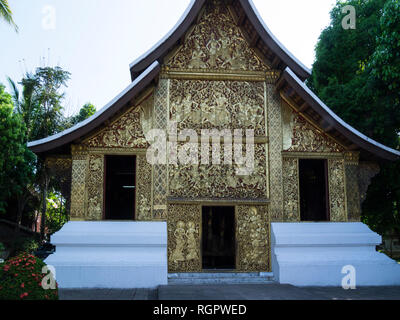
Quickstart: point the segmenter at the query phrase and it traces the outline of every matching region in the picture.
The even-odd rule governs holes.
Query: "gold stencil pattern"
[[[87,165],[88,161],[85,156],[73,156],[72,167],[72,173],[71,196],[71,218],[76,219],[84,219],[85,215],[85,206],[86,200],[85,196],[86,192],[86,177]]]
[[[227,199],[225,198],[246,199],[265,199],[267,190],[266,189],[267,178],[266,165],[266,150],[265,145],[257,144],[254,148],[255,157],[254,162],[254,171],[249,175],[236,175],[237,165],[223,165],[223,146],[221,149],[221,165],[206,164],[192,165],[169,165],[169,195],[176,198],[195,199],[203,198]]]
[[[204,14],[186,38],[183,45],[178,51],[166,64],[169,68],[200,69],[209,69],[244,70],[259,71],[268,70],[268,68],[255,54],[249,47],[240,30],[235,24],[226,6],[220,1],[214,1],[214,3],[209,2],[206,6]]]
[[[87,220],[102,220],[103,216],[103,188],[104,166],[104,155],[89,155],[89,173],[87,179],[88,203],[88,211]]]
[[[293,222],[300,221],[299,210],[299,190],[298,183],[299,179],[298,166],[298,159],[294,158],[283,158],[283,193],[284,197],[283,210],[283,220],[287,222]]]
[[[271,221],[283,221],[282,211],[283,213],[283,190],[282,167],[282,131],[281,108],[281,102],[280,97],[276,94],[274,85],[267,85],[267,98],[268,114],[269,142],[270,155],[269,153],[270,165],[270,213]]]
[[[358,165],[353,164],[349,164],[345,163],[346,183],[347,207],[349,221],[359,222],[361,214],[360,203],[360,198],[358,182]]]
[[[168,260],[169,272],[200,272],[202,268],[200,249],[201,225],[201,205],[188,205],[168,204]]]
[[[152,166],[148,162],[145,156],[140,155],[136,159],[136,168],[137,166],[136,175],[136,211],[137,213],[136,220],[141,221],[150,221],[153,219],[152,212],[151,191],[152,189],[151,185],[152,183]]]
[[[171,80],[170,120],[177,123],[179,131],[187,128],[196,130],[199,135],[202,129],[219,129],[217,130],[229,129],[233,131],[235,129],[253,129],[255,136],[265,136],[264,92],[264,84],[260,82],[216,81],[193,81]]]
[[[123,114],[120,118],[98,134],[82,144],[88,147],[124,148],[147,148],[148,144],[146,140],[142,129],[141,120],[144,116],[141,107],[137,107]]]
[[[236,209],[236,229],[237,253],[237,270],[244,271],[256,271],[258,272],[270,270],[269,261],[269,225],[267,207],[263,206],[238,206]]]
[[[283,128],[284,130],[283,136],[284,140],[284,151],[293,152],[326,152],[331,153],[344,151],[343,147],[342,147],[326,135],[319,131],[300,115],[296,114],[291,110],[289,116],[286,111],[284,118],[283,116],[284,124]],[[290,109],[290,107],[285,107]]]
[[[167,165],[159,164],[155,164],[153,167],[153,218],[157,220],[165,220],[167,212],[166,209],[168,187],[168,180]],[[169,88],[169,80],[165,79],[160,79],[155,95],[154,102],[154,125],[156,129],[166,130],[168,123]]]
[[[333,222],[343,222],[347,221],[346,207],[345,186],[345,181],[344,160],[328,159],[329,185],[330,211],[330,220]]]

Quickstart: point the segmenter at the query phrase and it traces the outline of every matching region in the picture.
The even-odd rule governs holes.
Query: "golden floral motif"
[[[330,220],[333,222],[343,222],[347,221],[346,205],[345,188],[345,181],[344,160],[340,160],[328,159],[329,175],[329,187],[330,209]]]
[[[294,114],[291,110],[293,114],[291,118],[292,123],[284,125],[284,130],[293,129],[292,133],[286,132],[286,130],[283,137],[291,137],[291,141],[287,141],[287,138],[285,140],[285,147],[284,151],[293,152],[315,152],[340,153],[344,151],[343,147],[338,144],[332,139],[326,135],[320,132],[306,120],[302,116]]]
[[[236,234],[238,246],[237,267],[238,270],[249,271],[269,271],[269,228],[267,208],[266,207],[246,206],[238,206],[236,215],[237,225]]]
[[[269,69],[253,51],[244,38],[240,29],[235,24],[226,6],[220,2],[216,4],[207,3],[205,12],[199,21],[194,27],[190,34],[188,34],[182,47],[178,51],[166,64],[169,68],[206,69],[246,70],[259,71],[267,70]]]
[[[266,195],[267,174],[266,167],[266,154],[265,145],[258,145],[254,145],[255,155],[253,173],[246,175],[237,175],[236,169],[239,168],[235,165],[227,165],[223,164],[223,160],[221,160],[221,165],[212,164],[208,165],[203,164],[197,165],[169,165],[169,195],[172,197],[193,199],[200,198],[207,198],[211,197],[215,198],[258,199],[265,199]],[[221,159],[223,156],[223,152],[221,149]]]
[[[264,88],[263,82],[218,81],[184,80],[171,80],[170,117],[170,121],[177,122],[177,130],[192,129],[196,130],[198,134],[201,134],[201,129],[228,129],[232,130],[239,129],[253,129],[255,136],[265,136]]]

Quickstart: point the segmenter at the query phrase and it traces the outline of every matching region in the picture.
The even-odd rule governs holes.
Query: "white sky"
[[[129,64],[153,46],[174,26],[190,2],[189,0],[67,0],[10,0],[9,2],[20,30],[18,34],[4,22],[0,21],[0,35],[2,44],[0,48],[0,82],[7,84],[6,77],[9,76],[16,81],[20,81],[25,70],[32,71],[41,64],[44,56],[47,64],[58,65],[72,73],[71,79],[66,90],[67,97],[65,102],[67,114],[76,113],[83,104],[90,101],[99,110],[130,84]],[[293,55],[310,68],[314,60],[314,48],[321,32],[330,22],[329,13],[336,1],[332,0],[253,0],[264,21],[272,32]],[[55,20],[46,19],[51,12],[55,13]],[[51,23],[54,20],[54,28]]]

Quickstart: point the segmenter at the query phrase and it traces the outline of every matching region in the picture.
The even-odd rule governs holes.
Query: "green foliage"
[[[5,248],[4,244],[0,242],[0,252],[5,251]]]
[[[368,136],[380,142],[393,148],[400,148],[400,89],[400,0],[349,0],[338,1],[331,13],[331,24],[322,33],[316,48],[316,60],[313,66],[313,72],[307,84],[329,107],[343,119],[354,127]],[[363,221],[376,231],[382,233],[392,229],[399,229],[400,201],[400,181],[399,177],[400,167],[399,163],[381,163],[381,173],[373,179],[367,194],[367,198],[363,205]],[[340,10],[347,5],[355,6],[357,17],[357,28],[353,30],[344,30],[340,24],[345,15]]]
[[[0,212],[5,213],[7,201],[12,195],[19,195],[23,193],[26,186],[33,178],[33,170],[32,165],[35,161],[35,157],[31,151],[26,147],[26,128],[19,115],[13,112],[13,106],[11,96],[4,91],[4,86],[0,84]]]
[[[15,244],[14,245],[14,250],[13,255],[17,255],[23,253],[28,253],[33,254],[40,247],[40,243],[41,243],[39,239],[33,237],[31,238],[21,237],[23,238],[18,238]]]
[[[44,278],[48,275],[42,273],[45,263],[31,254],[24,253],[8,260],[4,263],[0,265],[0,300],[58,300],[58,288],[45,290],[42,285],[43,278]]]
[[[48,193],[47,202],[47,209],[46,213],[47,217],[47,226],[49,234],[53,234],[61,229],[64,224],[69,221],[67,216],[65,199],[62,197],[61,193],[52,191]]]
[[[0,18],[1,18],[14,27],[16,31],[18,31],[18,27],[17,26],[14,22],[12,16],[12,12],[8,3],[8,0],[0,0]]]
[[[80,110],[78,114],[75,116],[71,117],[70,121],[71,125],[72,126],[85,120],[90,117],[96,113],[96,109],[94,105],[90,103],[86,103]]]

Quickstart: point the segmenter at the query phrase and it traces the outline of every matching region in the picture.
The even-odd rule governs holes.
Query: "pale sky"
[[[66,90],[65,111],[69,115],[77,112],[84,103],[91,102],[99,110],[123,90],[130,82],[129,64],[148,50],[156,43],[174,26],[189,4],[191,0],[20,0],[8,0],[20,31],[18,34],[4,22],[0,20],[0,82],[7,85],[6,77],[9,76],[16,81],[20,81],[25,71],[32,71],[40,65],[58,65],[72,74]],[[265,23],[282,44],[300,61],[311,69],[314,59],[314,49],[321,31],[330,23],[329,13],[336,1],[332,0],[253,0]]]

